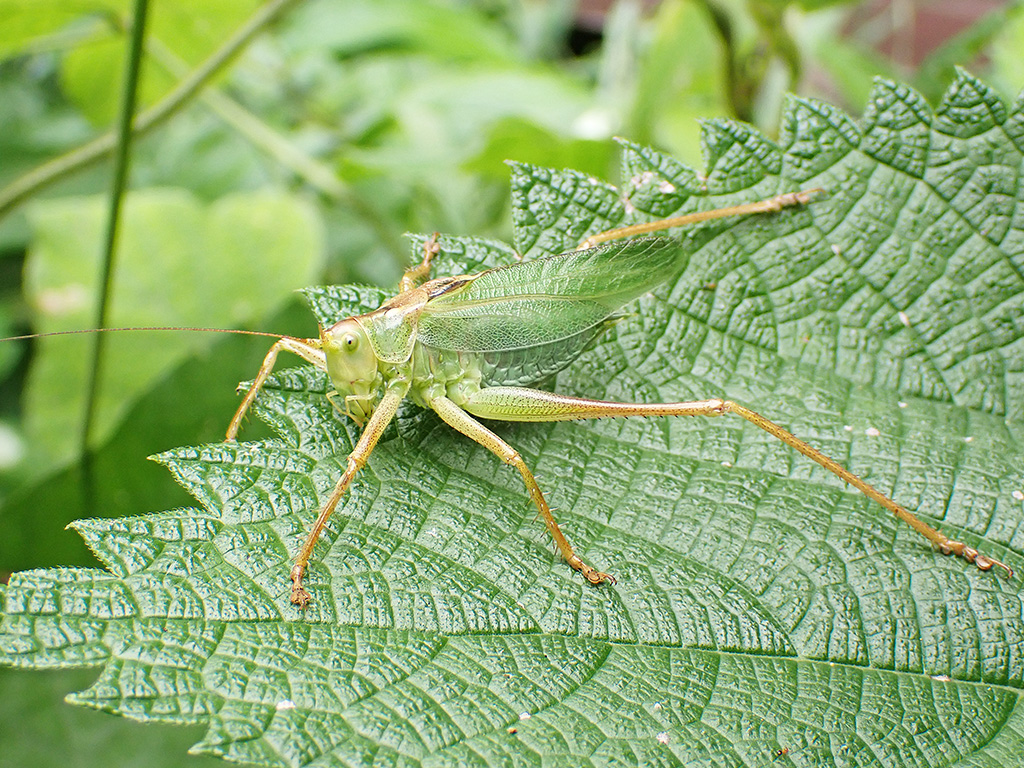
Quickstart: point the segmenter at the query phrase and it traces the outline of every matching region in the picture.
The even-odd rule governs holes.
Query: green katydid
[[[518,452],[477,419],[530,422],[635,416],[702,416],[739,415],[816,462],[893,513],[946,554],[954,554],[986,571],[997,565],[1012,575],[1008,566],[942,534],[830,458],[763,416],[731,401],[716,398],[689,402],[637,404],[591,400],[542,391],[529,386],[569,365],[614,320],[622,307],[681,271],[685,257],[678,241],[666,236],[633,237],[722,217],[775,212],[785,207],[807,204],[820,190],[782,194],[771,199],[607,231],[584,240],[576,250],[555,256],[512,264],[471,275],[427,279],[438,248],[436,236],[426,242],[422,262],[405,273],[398,294],[370,313],[340,320],[313,339],[279,338],[272,346],[228,428],[227,440],[235,440],[244,417],[272,370],[280,350],[293,352],[327,373],[334,389],[327,397],[338,411],[354,419],[363,430],[339,480],[321,509],[291,568],[291,602],[305,607],[312,599],[302,583],[314,549],[327,521],[405,399],[436,412],[442,420],[517,469],[563,559],[595,586],[616,579],[581,560],[561,531],[536,480]]]

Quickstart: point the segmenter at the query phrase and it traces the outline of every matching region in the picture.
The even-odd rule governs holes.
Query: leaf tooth
[[[911,87],[882,78],[877,77],[862,121],[864,136],[862,148],[869,156],[915,178],[923,178],[928,164],[927,160],[931,139],[932,111],[923,96]]]
[[[784,152],[785,176],[802,184],[834,167],[860,146],[862,134],[855,122],[841,110],[821,101],[793,96],[789,96],[782,114],[779,143]]]
[[[963,139],[979,135],[1002,125],[1007,120],[1007,109],[997,92],[989,86],[971,75],[964,69],[957,67],[955,78],[945,93],[941,102],[935,112],[935,128]]]
[[[622,178],[627,180],[623,185],[622,192],[632,208],[654,218],[666,218],[678,214],[689,199],[695,195],[704,194],[704,183],[696,170],[663,153],[623,139],[617,139],[623,149]]]
[[[701,121],[701,143],[706,165],[707,185],[715,192],[735,191],[748,188],[768,176],[781,174],[783,158],[781,148],[752,126],[735,120],[715,118]]]

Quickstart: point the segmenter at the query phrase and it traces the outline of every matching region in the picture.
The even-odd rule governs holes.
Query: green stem
[[[103,272],[100,283],[100,294],[95,327],[102,328],[107,325],[118,236],[120,213],[127,183],[132,139],[132,119],[135,113],[140,75],[142,66],[143,48],[149,0],[135,0],[126,65],[126,72],[117,132],[117,150],[105,238]],[[83,456],[88,455],[88,441],[95,418],[99,377],[105,344],[105,334],[96,334],[93,339],[89,381],[87,391],[85,416],[83,421],[81,437],[81,452]]]
[[[202,92],[199,98],[226,123],[321,193],[333,199],[342,199],[347,192],[347,187],[342,180],[327,167],[304,153],[273,129],[234,100],[224,94],[214,85]],[[147,43],[147,53],[165,70],[174,77],[182,77],[187,71],[187,65],[171,50],[158,39],[151,36]]]
[[[287,8],[302,0],[269,0],[230,38],[188,77],[157,103],[137,116],[133,125],[132,136],[138,137],[168,119],[186,104],[240,52],[250,40]],[[41,189],[106,157],[117,145],[117,135],[112,131],[102,135],[80,147],[37,167],[16,180],[0,191],[0,218],[4,217],[22,202]]]
[[[237,102],[217,90],[209,89],[202,94],[202,100],[222,119],[250,141],[322,194],[354,209],[377,234],[378,238],[396,255],[404,256],[408,249],[401,237],[392,230],[378,212],[354,193],[351,188],[328,167],[305,153]]]

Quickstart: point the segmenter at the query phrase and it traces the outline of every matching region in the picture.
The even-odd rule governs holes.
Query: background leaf
[[[209,726],[196,750],[264,765],[578,763],[771,765],[782,747],[791,763],[825,765],[1022,765],[1021,585],[940,555],[886,513],[754,427],[737,422],[668,420],[498,426],[537,472],[571,538],[589,560],[620,578],[616,588],[589,588],[555,557],[517,478],[484,450],[412,407],[403,413],[329,526],[308,575],[314,603],[303,613],[288,604],[288,563],[358,433],[325,402],[323,377],[306,367],[281,371],[257,402],[276,438],[178,449],[159,456],[199,505],[130,519],[81,521],[76,528],[106,567],[17,573],[5,589],[2,646],[6,663],[26,667],[102,666],[101,678],[73,701],[139,719]],[[880,81],[860,125],[823,102],[791,99],[777,145],[739,122],[715,121],[705,127],[706,170],[700,175],[663,154],[626,142],[621,190],[577,174],[521,165],[512,174],[517,248],[531,256],[560,250],[612,224],[821,185],[828,199],[771,217],[710,224],[682,234],[691,259],[680,280],[649,297],[556,381],[559,392],[647,401],[728,395],[791,428],[941,528],[1022,570],[1022,262],[1020,206],[1021,108],[1008,109],[984,84],[961,72],[936,111],[906,86]],[[308,292],[320,318],[342,316],[380,302],[379,289],[331,288]],[[472,269],[505,253],[488,240],[443,238],[448,271]]]
[[[274,310],[284,285],[296,290],[318,273],[323,261],[323,231],[315,211],[297,196],[259,192],[226,196],[207,207],[183,189],[156,189],[133,193],[126,198],[115,291],[110,310],[110,326],[165,326],[188,322],[209,328],[248,324]],[[105,200],[97,196],[38,203],[30,215],[36,239],[26,265],[27,298],[36,306],[39,332],[83,329],[95,316],[94,296]],[[84,405],[87,350],[75,340],[64,337],[44,346],[35,361],[25,415],[35,472],[67,462],[78,448]],[[101,382],[95,442],[100,445],[140,393],[148,390],[189,354],[212,345],[211,335],[176,333],[159,337],[146,334],[115,334],[109,345],[110,363]],[[235,268],[238,262],[248,265],[244,272]]]

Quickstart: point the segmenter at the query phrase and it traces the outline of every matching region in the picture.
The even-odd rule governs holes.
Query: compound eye
[[[359,347],[359,337],[353,333],[348,333],[343,337],[342,342],[347,352],[355,352]]]

